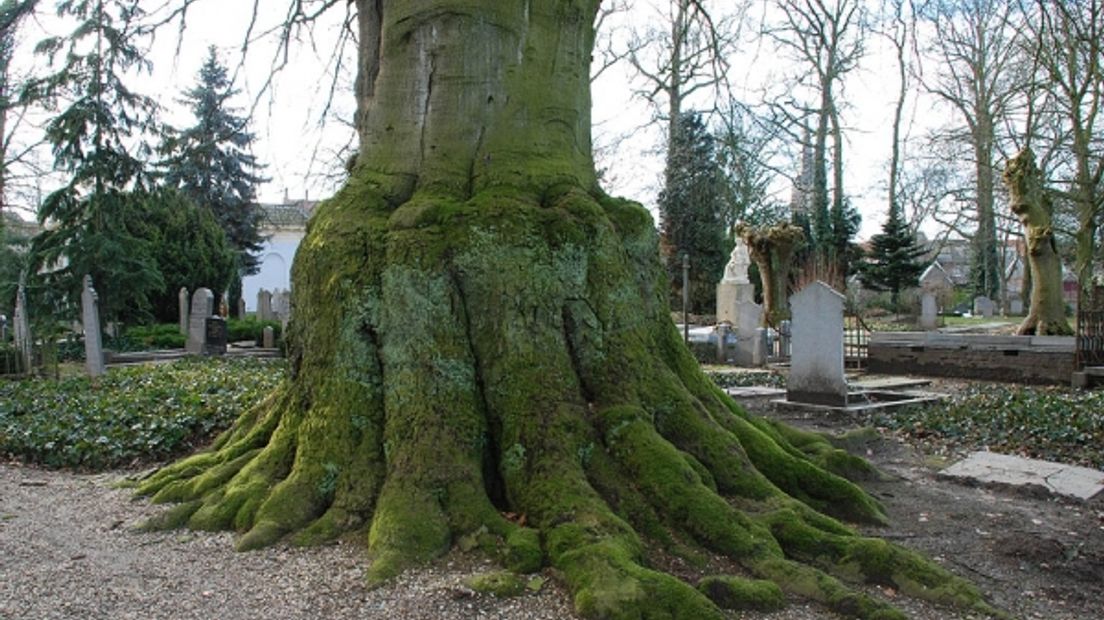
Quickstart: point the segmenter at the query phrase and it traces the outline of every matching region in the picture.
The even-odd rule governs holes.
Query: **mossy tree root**
[[[354,181],[316,214],[294,265],[295,317],[290,330],[292,377],[279,392],[244,416],[206,452],[189,457],[142,482],[138,492],[178,505],[150,523],[154,526],[237,530],[239,548],[250,549],[282,540],[309,545],[351,532],[366,532],[374,581],[443,553],[462,536],[499,553],[505,566],[524,573],[548,563],[562,571],[580,612],[594,618],[722,618],[719,605],[774,608],[784,592],[822,602],[840,613],[863,618],[900,618],[889,603],[856,592],[844,582],[886,583],[914,596],[991,612],[976,588],[911,552],[858,534],[843,522],[884,523],[882,506],[839,473],[858,478],[871,472],[861,461],[831,447],[823,438],[751,418],[703,377],[670,323],[652,220],[636,205],[566,187],[533,195],[489,190],[464,201],[418,193],[400,205],[387,204],[368,184]],[[707,550],[731,558],[745,575],[719,575],[696,586],[647,565],[645,544],[692,559]]]

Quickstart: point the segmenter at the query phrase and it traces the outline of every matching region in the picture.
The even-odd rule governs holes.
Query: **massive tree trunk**
[[[791,318],[788,303],[789,284],[794,255],[804,242],[804,235],[801,228],[788,223],[784,223],[762,230],[757,230],[743,224],[736,230],[748,246],[750,256],[758,266],[762,285],[765,320],[770,327],[778,328],[782,321]]]
[[[596,186],[590,150],[588,65],[598,0],[537,0],[513,2],[361,0],[361,153],[349,184],[316,212],[295,261],[290,381],[242,418],[209,449],[159,471],[140,486],[157,501],[180,502],[150,525],[238,530],[241,550],[285,540],[308,545],[354,531],[364,531],[371,558],[370,579],[384,579],[445,552],[459,537],[471,537],[516,571],[531,571],[549,563],[562,573],[581,613],[596,618],[722,618],[717,603],[743,583],[733,578],[693,585],[648,565],[646,548],[700,560],[703,548],[728,557],[756,580],[744,604],[780,602],[781,589],[857,617],[901,618],[887,603],[850,590],[840,579],[882,582],[913,595],[986,609],[975,588],[911,552],[862,536],[835,519],[878,523],[886,519],[878,503],[834,471],[857,471],[865,465],[813,436],[750,417],[704,378],[671,323],[653,223],[641,206],[606,197]]]
[[[1053,209],[1043,186],[1042,175],[1035,163],[1034,155],[1030,149],[1025,149],[1008,161],[1002,177],[1010,193],[1011,210],[1018,216],[1024,228],[1027,242],[1027,255],[1032,287],[1029,312],[1017,331],[1021,335],[1069,335],[1073,333],[1065,314],[1065,303],[1062,296],[1062,268],[1052,226]]]

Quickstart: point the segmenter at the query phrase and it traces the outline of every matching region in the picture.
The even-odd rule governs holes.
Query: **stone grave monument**
[[[263,348],[271,349],[275,347],[275,334],[274,329],[270,326],[265,326],[262,331],[262,344]]]
[[[291,312],[290,291],[283,289],[276,289],[272,295],[272,309],[273,319],[279,321],[285,328],[289,320]]]
[[[1019,316],[1024,314],[1024,303],[1021,297],[1015,296],[1017,297],[1012,297],[1009,303],[1009,310],[1010,314],[1015,316]]]
[[[761,331],[763,310],[761,306],[751,301],[735,303],[735,318],[740,322],[733,324],[736,331],[736,345],[734,359],[735,363],[740,366],[762,366],[765,362],[765,340]]]
[[[992,300],[985,296],[979,296],[974,298],[973,303],[973,315],[990,318],[994,315],[995,305]]]
[[[186,287],[181,287],[178,293],[178,306],[179,324],[180,332],[186,336],[189,332],[189,311],[190,305],[189,292]]]
[[[847,405],[847,386],[844,370],[844,311],[845,297],[820,280],[808,285],[790,298],[792,317],[792,352],[790,372],[787,383],[787,401],[821,405],[842,406]]]
[[[31,332],[24,285],[22,281],[18,284],[13,320],[14,340],[15,348],[19,350],[23,372],[27,374],[31,374],[33,359],[33,337]]]
[[[745,310],[752,311],[751,307],[742,307],[741,304],[754,303],[754,286],[750,281],[747,274],[751,262],[747,247],[743,240],[738,238],[725,269],[723,278],[717,286],[716,298],[717,316],[717,322],[728,322],[737,330],[741,324],[740,312]]]
[[[257,302],[256,317],[258,321],[267,321],[274,320],[272,303],[273,297],[272,293],[265,289],[260,289],[257,294]]]
[[[237,310],[236,318],[240,319],[244,319],[246,316],[246,303],[243,297],[238,297]]]
[[[202,355],[206,354],[207,333],[206,320],[214,314],[214,296],[211,290],[206,288],[200,288],[193,293],[190,310],[189,329],[186,347],[187,354]]]
[[[81,298],[82,316],[82,323],[84,335],[85,357],[85,365],[88,375],[93,378],[103,375],[105,371],[105,367],[98,307],[98,296],[94,288],[91,275],[84,275]]]
[[[933,293],[926,291],[922,293],[921,302],[920,327],[924,330],[932,330],[936,329],[938,316],[936,296]]]

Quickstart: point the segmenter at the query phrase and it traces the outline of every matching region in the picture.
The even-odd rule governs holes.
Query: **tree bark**
[[[749,254],[759,268],[763,288],[764,316],[768,326],[778,328],[782,321],[791,318],[788,303],[789,280],[794,255],[804,241],[804,235],[800,227],[784,223],[761,231],[745,226],[740,227],[736,232],[743,238],[749,249]]]
[[[1073,333],[1065,314],[1065,305],[1062,295],[1062,271],[1061,260],[1058,254],[1052,226],[1053,209],[1044,189],[1041,173],[1035,163],[1034,155],[1028,147],[1008,161],[1002,177],[1010,193],[1012,211],[1018,216],[1025,230],[1029,266],[1032,286],[1030,311],[1018,329],[1019,335],[1069,335]]]
[[[243,417],[208,450],[163,469],[142,483],[139,491],[178,504],[149,525],[238,530],[241,550],[285,540],[309,545],[353,531],[364,531],[372,560],[368,575],[375,582],[442,553],[464,536],[521,573],[549,564],[561,571],[581,614],[596,618],[723,618],[723,611],[693,585],[646,564],[645,545],[685,558],[707,550],[726,556],[763,581],[755,582],[756,603],[779,602],[782,589],[857,617],[902,618],[888,603],[851,590],[836,577],[865,578],[923,597],[988,610],[977,589],[914,553],[858,534],[835,519],[878,523],[886,519],[878,503],[838,473],[870,472],[868,466],[815,436],[751,417],[704,378],[671,322],[653,222],[641,206],[607,197],[597,188],[590,155],[588,63],[598,0],[548,0],[505,3],[456,0],[359,1],[361,25],[371,36],[378,22],[378,63],[361,58],[361,156],[347,186],[317,210],[295,260],[289,346],[291,378],[283,388]]]

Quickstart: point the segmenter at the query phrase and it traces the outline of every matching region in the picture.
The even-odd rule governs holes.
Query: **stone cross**
[[[936,329],[937,323],[937,304],[935,294],[925,291],[921,297],[921,304],[920,327],[924,330],[932,330]]]
[[[790,300],[792,312],[792,349],[791,368],[787,383],[787,399],[791,401],[836,406],[845,406],[847,401],[847,386],[844,371],[844,322],[843,318],[845,297],[823,282],[815,281],[792,296]]]
[[[186,336],[189,332],[189,309],[190,305],[189,292],[186,287],[181,287],[178,293],[178,303],[179,325],[180,332]]]
[[[14,342],[21,355],[23,373],[31,374],[33,358],[33,337],[31,332],[24,285],[21,280],[18,287],[13,319],[14,325]]]
[[[192,296],[189,324],[189,329],[186,347],[187,353],[195,355],[204,355],[206,346],[206,320],[214,314],[214,295],[210,289],[200,287]]]
[[[82,323],[84,334],[85,356],[85,367],[89,376],[95,378],[104,374],[105,368],[98,307],[98,296],[94,288],[91,275],[85,275],[82,281],[81,305],[82,311]]]

